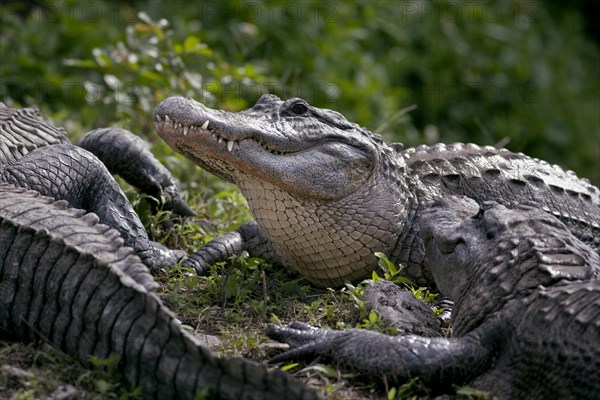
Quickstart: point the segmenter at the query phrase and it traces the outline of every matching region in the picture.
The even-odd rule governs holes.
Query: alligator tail
[[[27,340],[42,338],[89,367],[91,355],[102,359],[114,354],[120,355],[119,369],[132,385],[141,387],[146,398],[175,399],[193,399],[204,393],[205,398],[232,399],[316,399],[316,394],[281,371],[270,372],[263,366],[247,360],[217,357],[181,329],[180,323],[152,291],[157,285],[137,256],[123,244],[123,240],[117,232],[99,223],[96,215],[68,207],[67,203],[42,196],[38,193],[0,182],[0,338]]]

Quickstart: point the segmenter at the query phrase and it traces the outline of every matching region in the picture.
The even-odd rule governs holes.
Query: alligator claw
[[[300,322],[294,322],[287,327],[269,324],[266,329],[266,333],[268,337],[279,342],[288,344],[290,349],[270,359],[268,363],[275,363],[284,361],[299,360],[311,361],[317,358],[329,356],[337,341],[346,332],[342,331],[323,330]]]
[[[191,254],[184,260],[183,265],[194,269],[198,275],[208,275],[210,265],[227,260],[231,257],[237,255],[243,250],[244,240],[239,232],[233,231],[220,236],[216,238],[197,251]]]
[[[162,267],[170,267],[175,265],[187,254],[183,251],[169,249],[159,243],[155,242],[149,241],[148,245],[141,249],[135,251],[135,254],[139,256],[142,262],[147,266],[151,273],[155,274],[159,272]]]
[[[183,217],[194,216],[196,215],[195,211],[179,196],[176,185],[172,187],[163,188],[163,194],[166,199],[165,204],[165,208],[171,210],[173,213]]]

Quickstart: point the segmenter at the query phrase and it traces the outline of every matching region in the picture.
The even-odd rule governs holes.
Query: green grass
[[[95,369],[85,369],[73,359],[46,343],[29,344],[4,342],[0,341],[0,398],[18,400],[33,400],[49,397],[55,398],[61,394],[72,393],[72,398],[91,399],[115,399],[128,400],[141,399],[141,391],[137,388],[130,388],[123,380],[121,375],[117,369],[118,358],[113,356],[103,360],[97,359],[90,360]]]

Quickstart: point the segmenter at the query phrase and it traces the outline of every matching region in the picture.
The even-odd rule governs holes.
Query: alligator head
[[[525,295],[541,288],[553,285],[560,281],[596,279],[600,274],[600,259],[594,250],[577,239],[561,221],[545,211],[522,205],[511,208],[492,202],[487,202],[480,206],[474,200],[463,197],[452,197],[435,204],[421,214],[418,218],[430,268],[437,286],[442,293],[454,301],[453,318],[460,330],[454,332],[468,331],[482,319],[492,315],[511,299],[521,301]]]
[[[381,137],[348,121],[340,113],[314,107],[298,97],[284,101],[272,95],[263,95],[251,109],[236,113],[210,109],[192,99],[177,97],[166,98],[155,110],[154,121],[158,133],[171,147],[208,171],[238,186],[246,198],[259,226],[274,246],[281,262],[317,284],[339,286],[345,281],[364,277],[377,266],[377,261],[373,253],[389,251],[396,243],[407,208],[408,201],[403,180],[404,162],[394,149],[386,145]]]

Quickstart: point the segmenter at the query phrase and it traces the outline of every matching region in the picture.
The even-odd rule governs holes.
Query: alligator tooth
[[[204,130],[208,130],[207,129],[209,125],[209,120],[206,120],[202,126],[200,127]]]
[[[190,127],[186,126],[184,127],[183,128],[183,135],[186,136],[188,132],[189,128]]]
[[[156,114],[156,120],[159,122],[163,121],[162,120],[160,115],[158,114]]]
[[[223,142],[223,138],[222,137],[218,137],[218,142],[219,144]]]
[[[227,144],[227,149],[230,153],[232,151],[234,143],[234,141],[228,141]]]
[[[182,124],[180,123],[179,122],[177,126],[180,130],[182,128]]]
[[[167,116],[169,115],[165,115],[165,122],[170,123],[171,121],[169,117]]]
[[[215,140],[219,139],[218,138],[216,134],[216,133],[213,132],[212,134],[212,138]]]

